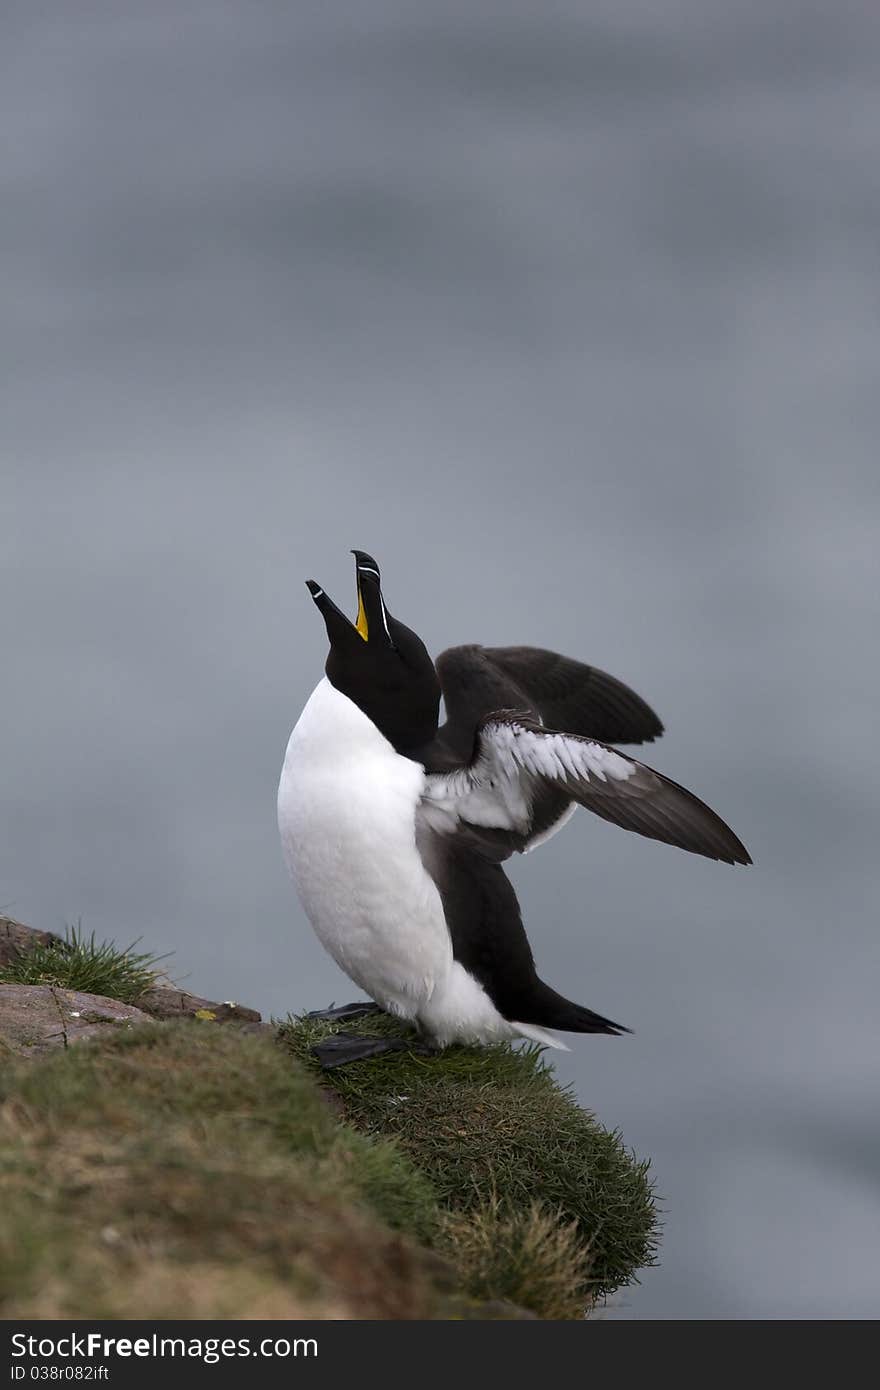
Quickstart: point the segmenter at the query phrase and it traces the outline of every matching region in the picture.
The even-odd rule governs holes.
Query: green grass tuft
[[[348,1065],[323,1074],[323,1083],[340,1096],[347,1119],[368,1135],[391,1137],[432,1184],[445,1211],[473,1216],[486,1225],[486,1202],[497,1198],[499,1220],[535,1212],[535,1203],[575,1229],[584,1257],[583,1282],[593,1300],[635,1281],[639,1270],[653,1263],[657,1240],[657,1217],[647,1163],[636,1159],[616,1133],[606,1130],[557,1083],[539,1048],[500,1045],[488,1048],[453,1047],[431,1058],[404,1051]],[[345,1031],[368,1035],[414,1036],[401,1023],[379,1013],[343,1026],[306,1018],[289,1020],[282,1030],[293,1053],[314,1069],[310,1046],[333,1032]]]
[[[583,1317],[585,1305],[590,1301],[589,1282],[590,1256],[575,1222],[569,1221],[536,1201],[520,1210],[509,1210],[494,1192],[468,1215],[448,1214],[442,1229],[442,1245],[452,1258],[469,1294],[478,1299],[501,1299],[530,1310],[541,1319],[571,1320]]]
[[[156,972],[154,968],[162,958],[151,954],[135,952],[136,941],[123,950],[110,942],[97,943],[93,932],[87,938],[79,926],[67,929],[64,941],[48,944],[36,942],[7,965],[0,968],[0,983],[15,983],[27,985],[48,985],[94,994],[132,1004],[155,982]]]

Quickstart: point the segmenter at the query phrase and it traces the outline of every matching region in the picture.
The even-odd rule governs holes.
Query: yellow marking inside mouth
[[[364,641],[368,641],[369,634],[368,629],[368,621],[361,591],[360,580],[358,580],[358,611],[355,626],[357,631]]]

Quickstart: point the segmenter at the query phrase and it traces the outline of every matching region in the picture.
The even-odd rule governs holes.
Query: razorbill
[[[314,580],[306,583],[326,625],[330,646],[325,671],[289,737],[278,793],[279,829],[287,863],[311,925],[334,960],[384,1011],[413,1022],[429,1047],[525,1038],[565,1048],[549,1030],[618,1034],[627,1029],[561,996],[538,977],[515,895],[501,865],[514,852],[527,852],[550,838],[580,806],[628,830],[727,863],[750,864],[750,856],[732,830],[693,793],[609,745],[650,741],[664,731],[658,717],[635,692],[604,672],[549,651],[527,647],[454,646],[433,662],[421,639],[387,611],[377,562],[363,551],[355,551],[358,611],[352,623]],[[335,1036],[315,1050],[328,1067],[402,1046],[400,1041]],[[343,1019],[375,1009],[374,1005],[360,1003],[322,1014]],[[439,727],[441,694],[448,717]]]

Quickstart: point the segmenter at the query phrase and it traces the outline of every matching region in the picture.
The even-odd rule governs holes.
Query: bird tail
[[[511,1023],[525,1036],[563,1050],[568,1050],[565,1044],[545,1033],[544,1029],[549,1028],[578,1033],[596,1033],[618,1036],[631,1030],[567,999],[539,980],[539,991],[531,1001],[523,1019]]]
[[[511,1026],[525,1039],[562,1051],[570,1051],[569,1046],[551,1032],[538,1026],[526,1023],[511,1021]]]

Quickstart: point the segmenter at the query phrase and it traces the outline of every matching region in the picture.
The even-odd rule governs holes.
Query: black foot
[[[433,1051],[424,1044],[402,1038],[360,1037],[349,1034],[336,1034],[313,1046],[311,1051],[325,1071],[353,1062],[393,1052],[408,1051],[423,1055],[430,1055]]]
[[[357,1001],[350,1004],[329,1008],[325,1010],[309,1012],[306,1016],[311,1019],[336,1022],[341,1022],[357,1019],[371,1014],[384,1012],[380,1006],[372,1001]]]

